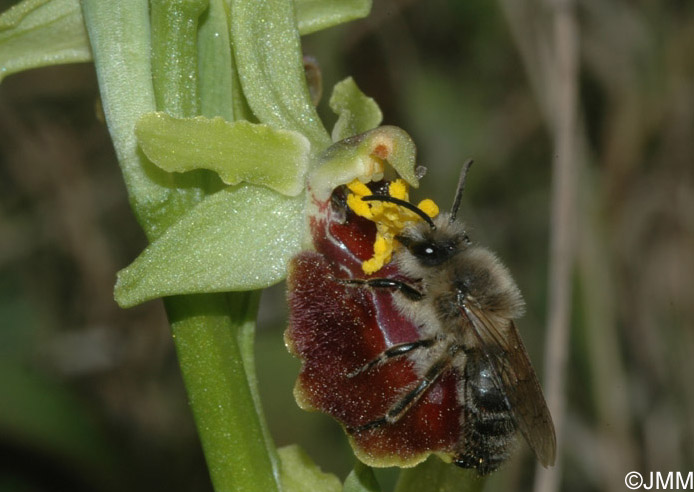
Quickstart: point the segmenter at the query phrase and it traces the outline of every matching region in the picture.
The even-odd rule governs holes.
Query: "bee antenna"
[[[360,198],[364,201],[379,201],[391,203],[398,205],[411,211],[416,214],[424,220],[425,220],[432,230],[437,229],[432,219],[423,211],[419,208],[412,204],[404,200],[399,199],[394,197],[382,195],[370,195]]]
[[[449,221],[451,223],[455,221],[459,207],[460,207],[463,192],[467,174],[470,168],[473,163],[473,159],[468,159],[463,166],[459,179],[457,188],[453,204],[451,208],[450,216]]]

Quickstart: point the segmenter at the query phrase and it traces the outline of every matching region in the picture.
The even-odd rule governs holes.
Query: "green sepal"
[[[291,445],[278,449],[278,452],[281,463],[281,480],[283,492],[341,492],[342,488],[339,479],[334,475],[322,471],[298,445]]]
[[[359,134],[377,127],[382,122],[382,113],[378,105],[373,98],[366,96],[359,88],[352,77],[348,77],[335,85],[329,103],[330,107],[338,117],[332,132],[332,140],[336,142],[351,136]]]
[[[402,129],[392,126],[382,126],[355,136],[344,139],[332,145],[321,155],[318,167],[309,175],[308,184],[311,191],[318,201],[326,201],[334,189],[341,185],[346,184],[357,178],[374,178],[385,161],[409,184],[413,187],[418,187],[418,180],[415,168],[416,164],[416,147],[410,136]]]
[[[42,66],[89,61],[91,57],[90,47],[79,2],[78,0],[25,0],[0,14],[0,80],[13,73]]]
[[[304,136],[296,132],[275,129],[263,124],[253,124],[246,121],[228,122],[219,117],[211,118],[200,117],[186,118],[176,118],[161,112],[144,114],[137,123],[135,130],[140,147],[150,161],[168,172],[185,172],[197,169],[208,169],[218,173],[224,183],[232,185],[242,182],[265,186],[286,195],[295,196],[302,192],[306,172],[309,165],[310,143]]]
[[[330,139],[312,103],[305,78],[299,34],[296,25],[293,3],[287,0],[230,0],[231,10],[231,41],[243,92],[251,109],[260,122],[279,128],[300,132],[310,140],[313,150],[318,152],[330,145]]]
[[[299,252],[304,229],[304,195],[288,197],[261,186],[240,185],[226,188],[205,198],[145,249],[133,263],[119,272],[115,289],[115,300],[123,307],[130,307],[158,297],[180,294],[254,290],[267,287],[285,278],[288,261]]]
[[[345,480],[342,492],[381,492],[381,488],[373,472],[372,468],[358,461],[353,469],[349,474]]]
[[[372,6],[372,0],[294,0],[299,31],[302,36],[340,24],[368,16]]]

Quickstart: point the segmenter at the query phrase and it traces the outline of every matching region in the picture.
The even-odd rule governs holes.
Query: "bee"
[[[396,250],[393,260],[407,281],[395,278],[340,279],[340,283],[360,288],[392,291],[393,300],[402,315],[419,326],[420,339],[391,346],[362,366],[356,368],[346,376],[351,378],[403,357],[409,358],[417,376],[417,382],[405,390],[380,418],[347,429],[352,435],[397,423],[449,370],[457,373],[457,397],[460,408],[460,434],[451,459],[459,467],[475,469],[481,475],[495,471],[508,457],[518,430],[544,467],[554,465],[556,450],[555,430],[540,385],[514,322],[524,311],[524,300],[509,271],[493,252],[470,241],[464,225],[456,220],[466,177],[472,161],[468,161],[463,167],[451,211],[433,219],[409,202],[385,195],[364,196],[361,200],[389,202],[407,208],[423,219],[404,228],[395,238],[402,247]]]

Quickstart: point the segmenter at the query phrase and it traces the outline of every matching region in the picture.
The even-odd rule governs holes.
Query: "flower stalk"
[[[85,0],[82,5],[92,45],[93,57],[97,68],[107,120],[122,167],[134,209],[150,240],[154,240],[204,197],[210,178],[201,170],[183,174],[169,174],[156,167],[138,151],[134,125],[145,113],[160,110],[179,116],[192,116],[198,112],[196,23],[207,2],[153,2],[149,18],[147,1],[104,2]],[[168,297],[165,302],[182,374],[215,491],[279,491],[277,463],[262,416],[253,374],[246,371],[252,365],[252,338],[259,294],[252,292],[231,294],[208,294]],[[150,47],[150,24],[152,61],[147,58]]]

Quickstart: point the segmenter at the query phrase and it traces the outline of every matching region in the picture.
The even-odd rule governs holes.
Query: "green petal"
[[[372,4],[371,0],[294,0],[299,31],[302,36],[343,23],[368,16],[371,9]]]
[[[346,184],[357,178],[371,178],[382,161],[386,161],[407,183],[414,187],[418,187],[418,179],[415,171],[416,159],[416,148],[410,136],[402,129],[392,126],[382,126],[364,133],[345,139],[334,144],[326,150],[320,159],[320,165],[309,175],[309,187],[313,195],[320,201],[326,201],[334,189],[341,185]]]
[[[377,103],[361,91],[352,78],[348,77],[334,86],[329,103],[331,108],[338,117],[332,132],[332,138],[335,142],[377,127],[382,122],[382,113]]]
[[[24,70],[50,65],[88,61],[92,58],[79,1],[75,0],[25,0],[0,15],[0,81],[8,75]]]
[[[231,33],[233,49],[244,94],[251,109],[260,122],[279,128],[301,132],[309,139],[315,151],[320,151],[331,143],[311,101],[305,78],[299,34],[296,25],[292,0],[259,0],[253,1],[231,0]]]
[[[251,290],[267,287],[283,279],[286,274],[287,263],[299,250],[304,228],[304,196],[287,197],[261,186],[241,185],[226,188],[206,198],[145,249],[133,263],[119,272],[115,290],[116,301],[123,307],[130,307],[154,298],[179,294]]]
[[[253,124],[246,121],[228,122],[219,117],[209,119],[204,117],[184,118],[175,118],[165,113],[158,112],[145,114],[136,124],[136,133],[141,149],[152,162],[168,172],[184,172],[196,169],[208,169],[216,172],[226,184],[237,184],[243,181],[268,187],[286,195],[295,196],[303,190],[305,174],[308,168],[310,147],[308,140],[299,133],[283,130],[277,130],[262,124]]]
[[[342,489],[339,479],[334,475],[322,471],[298,445],[291,445],[278,449],[278,453],[281,461],[281,479],[284,492],[340,492]]]
[[[358,461],[353,469],[347,477],[344,484],[343,492],[381,492],[381,488],[378,483],[374,474],[372,468]]]

